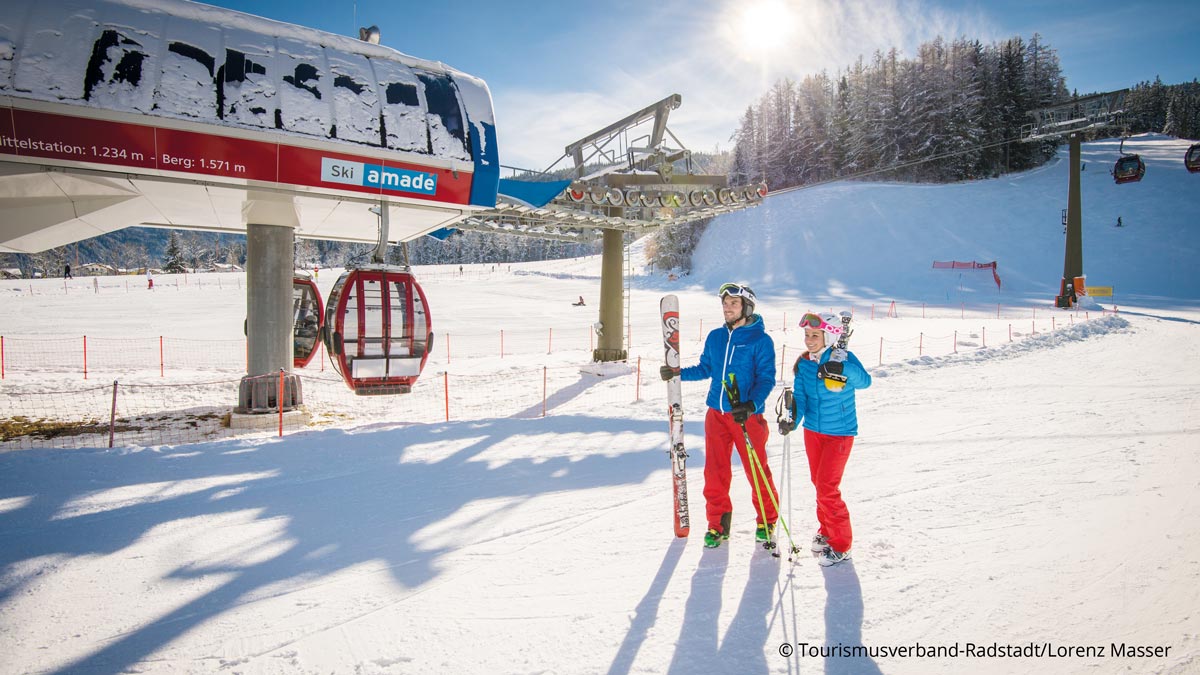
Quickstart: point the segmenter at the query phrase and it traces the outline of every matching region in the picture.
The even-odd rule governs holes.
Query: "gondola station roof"
[[[8,0],[0,19],[0,251],[34,252],[133,225],[244,232],[243,207],[250,193],[265,192],[293,201],[298,216],[297,236],[354,241],[375,241],[378,220],[366,207],[386,199],[392,213],[392,241],[407,240],[495,206],[499,167],[491,97],[485,82],[440,63],[410,57],[385,46],[183,0]]]

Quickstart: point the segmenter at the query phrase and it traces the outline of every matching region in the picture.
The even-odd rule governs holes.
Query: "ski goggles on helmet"
[[[842,331],[842,327],[828,322],[819,315],[810,312],[805,314],[802,318],[799,324],[801,328],[809,328],[820,329],[832,334],[840,334]]]
[[[756,298],[754,293],[750,287],[744,285],[733,283],[726,283],[719,287],[718,296],[722,298],[729,296],[748,299],[752,303],[756,303]]]

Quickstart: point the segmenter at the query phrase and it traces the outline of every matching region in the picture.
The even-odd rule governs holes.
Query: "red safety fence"
[[[300,371],[305,415],[262,430],[239,429],[231,421],[246,360],[244,340],[192,340],[177,338],[86,338],[82,337],[0,337],[0,449],[174,445],[239,437],[284,435],[325,428],[347,428],[376,423],[419,424],[503,418],[628,415],[630,404],[658,410],[666,393],[657,372],[662,359],[661,335],[644,325],[628,362],[579,366],[590,361],[593,335],[589,327],[585,352],[583,329],[504,330],[504,348],[500,347],[500,332],[445,335],[411,394],[396,396],[356,396],[320,357]],[[1089,319],[1089,313],[1006,308],[966,310],[958,307],[890,306],[885,308],[908,322],[918,322],[918,314],[937,321],[913,323],[913,335],[901,338],[889,318],[872,322],[862,315],[873,307],[858,308],[851,348],[865,364],[881,364],[990,348]],[[779,355],[779,387],[790,385],[790,362],[804,350],[799,331],[770,328]],[[684,365],[698,361],[703,319],[697,318],[697,340],[684,345]],[[516,354],[538,355],[538,366],[510,365],[506,357]],[[686,395],[702,401],[707,383],[684,382]],[[711,328],[719,320],[708,316]]]
[[[994,280],[998,289],[1001,287],[1001,281],[998,275],[997,266],[997,262],[993,261],[988,263],[951,261],[933,261],[933,269],[989,269],[992,271]]]

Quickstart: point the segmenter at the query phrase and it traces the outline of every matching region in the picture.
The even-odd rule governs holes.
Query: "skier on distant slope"
[[[805,447],[809,462],[811,479],[816,490],[817,514],[820,527],[813,539],[812,551],[820,554],[818,561],[823,566],[835,565],[849,558],[852,542],[852,531],[849,513],[840,493],[840,482],[858,429],[854,391],[870,387],[872,379],[854,353],[835,347],[836,336],[841,329],[835,317],[824,318],[809,312],[801,321],[806,349],[794,365],[792,428],[803,421]],[[839,391],[831,390],[825,383],[825,375],[830,372],[839,373],[846,378]]]
[[[750,481],[757,519],[756,540],[764,542],[770,540],[778,517],[777,509],[778,495],[767,463],[766,446],[769,428],[762,414],[766,400],[776,381],[775,353],[773,341],[765,331],[763,319],[754,312],[756,296],[749,287],[741,284],[726,283],[719,290],[725,324],[709,333],[698,365],[680,369],[679,373],[683,381],[712,380],[706,402],[709,408],[705,420],[705,495],[708,530],[704,538],[705,546],[712,549],[729,539],[732,514],[730,495],[732,447],[736,447],[747,477]],[[747,433],[764,476],[757,482],[747,451],[745,437]],[[734,406],[725,385],[732,372],[742,401]],[[660,370],[665,381],[677,373],[665,364]]]

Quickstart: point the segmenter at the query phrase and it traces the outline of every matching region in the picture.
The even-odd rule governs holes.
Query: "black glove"
[[[731,413],[735,422],[739,424],[743,424],[748,420],[749,416],[756,412],[756,405],[752,402],[740,402],[732,407]]]
[[[663,381],[667,381],[680,374],[680,370],[666,365],[660,366],[660,375]]]
[[[795,401],[793,391],[789,388],[785,388],[777,403],[777,418],[778,428],[781,435],[785,436],[795,429]]]
[[[838,361],[830,361],[821,365],[818,370],[819,376],[823,379],[830,379],[841,382],[845,382],[847,378],[843,374],[843,363]]]

